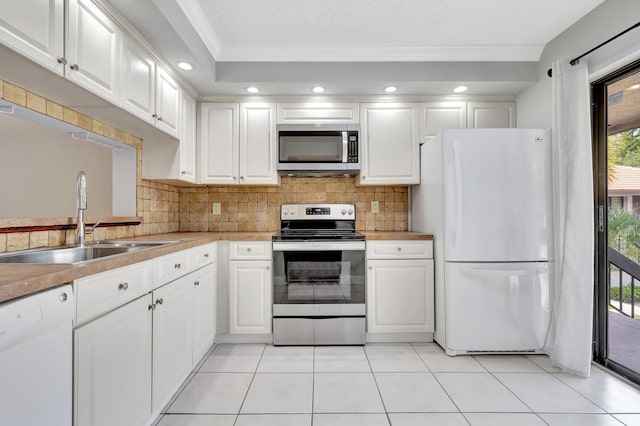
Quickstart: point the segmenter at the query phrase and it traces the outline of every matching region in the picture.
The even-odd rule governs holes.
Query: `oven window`
[[[343,304],[354,303],[363,304],[365,300],[365,264],[363,251],[326,251],[282,252],[274,251],[274,304]]]
[[[341,132],[314,132],[311,136],[307,133],[287,132],[285,135],[282,131],[279,137],[279,161],[287,163],[306,162],[340,162],[342,158],[342,136]]]

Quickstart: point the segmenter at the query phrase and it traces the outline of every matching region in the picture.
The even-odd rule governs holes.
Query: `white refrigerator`
[[[450,355],[486,352],[537,352],[543,347],[550,318],[550,303],[549,299],[553,262],[551,130],[537,129],[461,129],[444,131],[421,146],[421,184],[411,189],[411,230],[434,234],[436,328],[434,338]]]

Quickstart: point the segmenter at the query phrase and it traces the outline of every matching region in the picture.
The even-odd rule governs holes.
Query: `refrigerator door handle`
[[[459,270],[463,275],[472,276],[498,276],[502,277],[519,276],[530,276],[541,275],[546,273],[549,271],[545,268],[521,269],[508,270],[480,269],[476,269],[467,268]]]
[[[459,247],[461,238],[462,231],[461,227],[463,222],[462,218],[463,204],[461,185],[462,181],[461,172],[461,166],[459,157],[456,153],[456,144],[455,140],[451,145],[452,158],[454,166],[454,177],[453,190],[454,192],[453,197],[455,201],[453,208],[455,212],[456,219],[455,223],[454,234],[453,247]]]

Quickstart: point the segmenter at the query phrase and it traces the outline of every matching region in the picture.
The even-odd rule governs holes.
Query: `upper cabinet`
[[[180,108],[181,100],[181,88],[162,67],[156,67],[156,99],[155,108],[156,112],[154,117],[156,120],[156,126],[172,136],[179,137]]]
[[[361,130],[360,134],[361,146],[361,171],[357,181],[361,185],[412,185],[420,182],[419,158],[419,104],[411,103],[363,103],[360,107]]]
[[[467,102],[431,102],[420,104],[420,143],[424,143],[432,138],[441,131],[448,129],[467,128]]]
[[[512,102],[468,102],[468,128],[512,128],[516,127],[516,104]]]
[[[113,21],[89,0],[68,0],[68,8],[66,50],[66,60],[68,67],[66,71],[66,77],[102,97],[116,104],[119,104],[119,86],[121,59],[120,54],[122,33],[117,24]]]
[[[198,183],[211,184],[274,185],[279,184],[276,169],[275,104],[201,103],[200,108],[200,116],[198,139]]]
[[[139,118],[151,124],[154,124],[155,104],[155,92],[156,94],[155,82],[156,64],[152,57],[137,43],[126,36],[123,43],[121,74],[121,84],[122,88],[121,92],[120,105],[125,109]]]
[[[359,103],[279,103],[277,106],[277,124],[337,123],[359,123]]]
[[[0,42],[8,46],[34,61],[50,69],[58,74],[63,75],[64,71],[64,0],[51,0],[47,1],[35,0],[21,0],[12,2],[9,7],[7,3],[0,14]]]

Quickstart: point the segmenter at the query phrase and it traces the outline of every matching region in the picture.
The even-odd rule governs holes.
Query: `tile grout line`
[[[249,384],[246,391],[237,413],[233,424],[235,426],[238,421],[240,414],[242,408],[245,402],[252,385],[257,373],[260,363],[262,360],[264,353],[266,349],[266,345],[263,345],[263,349],[260,355],[260,357],[253,372],[253,375]]]
[[[375,384],[383,407],[388,424],[391,425],[391,420],[389,416],[389,412],[388,412],[382,395],[377,381],[376,376],[371,365],[368,354],[366,350],[363,345],[363,351],[367,360],[368,365]]]

